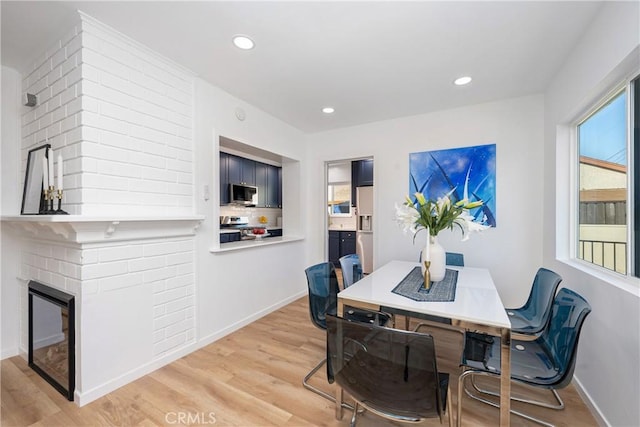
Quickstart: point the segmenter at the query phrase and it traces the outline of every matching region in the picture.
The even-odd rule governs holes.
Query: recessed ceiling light
[[[464,76],[464,77],[457,78],[454,82],[455,85],[459,85],[459,86],[468,84],[469,83],[472,81],[472,78],[468,76]]]
[[[323,113],[328,114],[334,113],[334,111],[335,111],[333,107],[324,107],[322,110]]]
[[[255,45],[253,41],[247,36],[243,35],[237,35],[233,37],[233,41],[234,45],[240,49],[247,50],[252,49]]]

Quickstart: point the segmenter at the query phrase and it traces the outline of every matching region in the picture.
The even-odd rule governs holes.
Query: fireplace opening
[[[75,385],[75,309],[74,296],[32,280],[28,285],[29,346],[28,365],[69,400],[73,401]]]

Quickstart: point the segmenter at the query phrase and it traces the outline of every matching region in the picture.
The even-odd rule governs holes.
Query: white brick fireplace
[[[75,216],[4,217],[20,235],[22,242],[21,265],[21,339],[23,352],[27,343],[27,282],[34,280],[74,295],[76,299],[76,383],[75,400],[81,406],[165,364],[194,350],[196,326],[195,315],[194,236],[200,221],[198,217],[137,218],[106,219]]]
[[[3,216],[3,222],[11,226],[20,243],[21,352],[27,349],[27,281],[34,280],[74,295],[76,299],[76,403],[83,405],[195,349],[196,339],[195,234],[202,217],[194,215],[193,166],[193,75],[187,70],[87,16],[79,12],[78,24],[44,51],[23,74],[23,93],[37,94],[37,107],[21,107],[21,167],[23,178],[28,151],[47,143],[64,158],[64,196],[62,208],[72,215]]]

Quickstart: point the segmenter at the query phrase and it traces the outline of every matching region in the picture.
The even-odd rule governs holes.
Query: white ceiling
[[[523,2],[440,2],[432,1],[322,2],[174,1],[113,2],[87,1],[10,2],[2,0],[1,5],[2,64],[22,71],[54,41],[68,31],[78,18],[74,10],[79,9],[188,68],[207,81],[301,130],[309,133],[495,100],[543,92],[601,6],[603,2],[555,1]],[[252,51],[241,51],[231,45],[232,36],[239,33],[251,36],[257,45]],[[451,81],[462,75],[471,75],[474,81],[466,87],[455,87]],[[337,112],[329,116],[320,112],[323,106],[333,106]]]

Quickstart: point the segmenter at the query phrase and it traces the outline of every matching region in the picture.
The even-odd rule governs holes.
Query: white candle
[[[61,191],[63,190],[63,159],[61,155],[62,154],[58,154],[57,163],[58,161],[57,174],[58,174],[57,178],[57,182],[58,190]]]
[[[430,261],[430,237],[429,230],[427,227],[427,242],[425,250],[426,251],[425,258],[426,261]]]
[[[49,186],[53,186],[54,184],[54,163],[53,159],[54,155],[53,150],[49,149],[48,164],[48,182]]]
[[[43,156],[42,160],[43,180],[43,188],[44,190],[48,190],[49,184],[48,175],[47,158]]]

